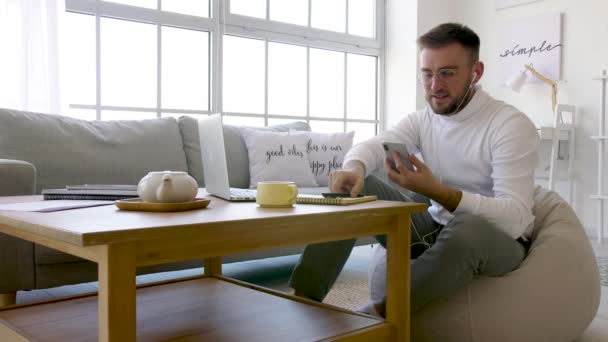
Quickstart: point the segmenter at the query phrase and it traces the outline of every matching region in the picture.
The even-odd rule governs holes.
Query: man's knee
[[[478,224],[488,222],[487,220],[478,215],[470,214],[457,214],[459,215],[455,215],[453,219],[448,222],[448,224],[458,224],[469,223]]]
[[[365,178],[364,185],[364,193],[367,195],[377,195],[379,199],[386,200],[409,202],[414,202],[411,196],[413,193],[398,186],[394,184],[388,182],[377,176],[373,175],[370,175]]]
[[[365,178],[364,183],[364,188],[367,192],[373,190],[371,189],[376,189],[384,187],[388,185],[383,181],[381,179],[374,175],[369,175]]]
[[[452,244],[453,244],[463,247],[481,244],[486,244],[489,240],[493,240],[496,234],[505,234],[496,227],[496,226],[480,216],[471,214],[456,215],[442,230],[442,235],[450,240]]]

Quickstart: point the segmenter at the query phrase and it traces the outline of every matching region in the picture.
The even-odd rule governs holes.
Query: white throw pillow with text
[[[306,147],[307,137],[303,135],[296,135],[285,132],[277,132],[254,130],[255,129],[242,128],[242,134],[248,151],[250,179],[250,187],[254,189],[259,181],[292,181],[301,187],[314,187],[318,186],[311,171]]]
[[[329,175],[331,171],[342,168],[344,158],[348,150],[352,147],[354,135],[354,131],[349,132],[329,133],[307,132],[298,131],[294,130],[290,130],[290,134],[296,136],[306,136],[306,150],[311,171],[317,183],[321,186],[327,186],[329,181]]]

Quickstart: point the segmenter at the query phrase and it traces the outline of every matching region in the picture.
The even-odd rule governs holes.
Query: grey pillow
[[[87,121],[61,116],[0,109],[0,158],[23,160],[32,163],[37,169],[37,193],[46,188],[61,188],[69,184],[92,183],[112,183],[135,184],[150,171],[172,170],[177,171],[187,171],[186,159],[177,122],[174,118],[166,118],[145,120]]]
[[[241,127],[228,125],[224,125],[224,139],[229,177],[230,186],[238,188],[248,188],[250,179],[249,170],[249,162],[247,148],[241,134]],[[200,186],[204,186],[203,170],[199,139],[198,124],[197,119],[187,116],[182,116],[178,120],[188,164],[188,173],[195,178]],[[261,128],[259,127],[247,127],[259,130],[281,132],[287,132],[291,129],[305,131],[310,131],[310,126],[304,122],[297,121],[292,123]]]

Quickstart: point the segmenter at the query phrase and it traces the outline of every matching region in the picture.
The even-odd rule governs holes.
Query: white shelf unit
[[[607,70],[602,70],[601,76],[593,80],[600,80],[600,105],[598,131],[598,136],[591,136],[591,139],[598,143],[598,169],[597,190],[597,194],[591,196],[591,198],[598,201],[598,215],[597,238],[598,243],[603,243],[604,227],[604,201],[608,200],[608,195],[603,192],[603,184],[605,171],[604,162],[604,156],[606,149],[606,142],[608,139],[605,129],[606,113],[606,82],[608,78]]]

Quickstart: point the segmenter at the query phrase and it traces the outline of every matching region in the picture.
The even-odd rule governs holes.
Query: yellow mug
[[[294,182],[284,181],[265,181],[261,182],[258,182],[257,187],[256,201],[261,207],[278,208],[292,207],[296,200],[298,193],[298,188]]]

